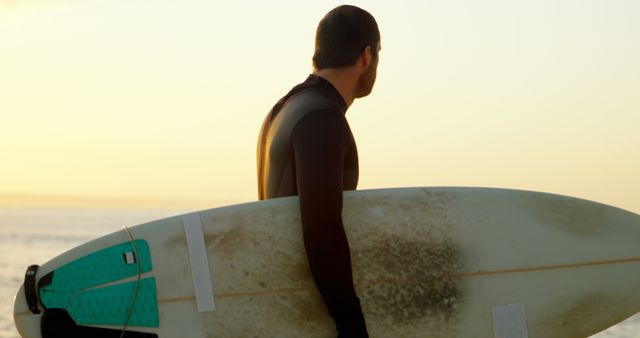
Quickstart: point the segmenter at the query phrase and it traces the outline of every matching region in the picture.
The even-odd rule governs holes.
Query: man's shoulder
[[[311,87],[303,90],[291,96],[283,106],[282,110],[288,109],[291,110],[299,110],[309,112],[320,110],[334,110],[340,113],[340,107],[329,95],[319,88]]]
[[[291,96],[283,105],[278,114],[281,119],[288,120],[295,125],[298,122],[308,115],[317,115],[313,113],[321,113],[328,118],[333,119],[337,117],[343,118],[343,113],[340,109],[339,105],[321,90],[312,87],[303,90]]]

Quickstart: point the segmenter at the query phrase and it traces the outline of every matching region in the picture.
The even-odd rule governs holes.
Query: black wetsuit
[[[353,286],[350,251],[341,216],[343,191],[356,189],[358,178],[358,160],[356,144],[345,117],[347,106],[341,95],[329,81],[311,74],[306,81],[296,86],[274,106],[265,119],[260,134],[258,148],[258,182],[260,199],[299,195],[304,241],[312,274],[330,313],[335,320],[340,337],[367,337],[365,324],[360,305]]]

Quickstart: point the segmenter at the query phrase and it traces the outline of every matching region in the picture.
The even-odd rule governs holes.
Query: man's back
[[[313,156],[318,159],[324,159],[324,164],[330,172],[324,172],[322,177],[314,177],[320,179],[330,176],[341,176],[342,183],[341,190],[352,190],[356,188],[358,180],[358,163],[357,150],[353,136],[344,115],[346,111],[346,105],[340,95],[330,83],[319,77],[310,75],[306,81],[295,87],[275,105],[264,121],[259,137],[258,154],[258,173],[259,199],[299,195],[298,185],[312,182],[306,182],[314,179],[313,171],[300,172],[306,165],[299,163],[302,157]],[[298,182],[298,178],[304,179]]]

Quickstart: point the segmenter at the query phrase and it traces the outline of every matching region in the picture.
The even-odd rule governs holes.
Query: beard
[[[354,94],[354,98],[361,98],[366,96],[370,94],[374,86],[377,74],[377,60],[371,63],[365,72],[362,73],[358,81]]]

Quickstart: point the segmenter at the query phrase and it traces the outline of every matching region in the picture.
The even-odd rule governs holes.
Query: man
[[[316,33],[315,52],[313,58],[314,71],[304,82],[296,86],[273,107],[263,123],[259,138],[258,151],[258,182],[260,199],[299,195],[304,242],[312,275],[330,314],[333,318],[340,338],[368,337],[364,317],[353,284],[350,251],[341,216],[343,191],[356,189],[358,178],[358,159],[356,145],[345,116],[346,111],[356,98],[367,96],[371,91],[375,81],[380,47],[380,34],[375,19],[368,12],[353,6],[341,6],[332,10],[320,21]]]

